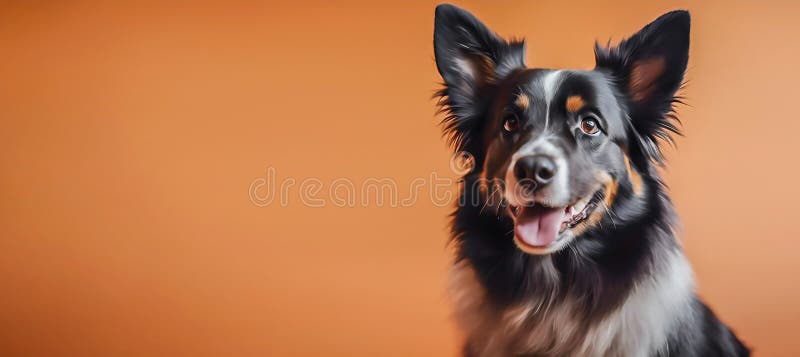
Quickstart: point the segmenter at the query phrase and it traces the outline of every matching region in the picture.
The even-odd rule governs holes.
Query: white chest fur
[[[681,252],[675,251],[660,263],[654,274],[638,282],[622,305],[602,320],[591,322],[580,319],[575,312],[582,302],[577,298],[558,301],[545,306],[532,300],[500,311],[486,303],[484,288],[477,279],[471,266],[465,261],[456,264],[451,272],[450,291],[454,304],[456,322],[469,340],[471,350],[481,356],[506,356],[522,354],[536,354],[558,356],[648,356],[665,349],[668,335],[677,328],[682,321],[691,318],[691,304],[693,296],[693,276],[690,266]]]

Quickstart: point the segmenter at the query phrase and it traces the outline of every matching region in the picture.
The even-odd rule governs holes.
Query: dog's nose
[[[556,165],[554,161],[551,157],[543,155],[534,155],[532,156],[526,156],[517,160],[514,170],[514,174],[521,184],[535,186],[530,188],[540,188],[550,183],[555,175],[556,173]]]

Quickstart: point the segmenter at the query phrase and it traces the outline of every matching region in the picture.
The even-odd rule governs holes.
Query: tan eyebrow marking
[[[585,106],[586,104],[584,100],[581,96],[577,95],[572,95],[567,98],[566,103],[566,107],[567,111],[572,112],[576,112]]]
[[[523,94],[519,94],[516,98],[515,103],[519,108],[525,110],[529,107],[530,103],[530,100],[527,95]]]

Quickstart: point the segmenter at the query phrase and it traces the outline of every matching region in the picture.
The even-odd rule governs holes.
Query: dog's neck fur
[[[470,207],[460,207],[454,218],[454,236],[459,245],[458,260],[451,274],[451,291],[455,304],[456,319],[469,340],[469,354],[484,356],[532,355],[564,356],[647,356],[664,349],[669,336],[682,321],[692,317],[678,313],[694,299],[691,269],[675,239],[669,221],[672,216],[670,205],[663,194],[661,184],[652,172],[647,179],[645,194],[659,199],[646,200],[623,190],[612,208],[616,214],[601,228],[585,235],[560,252],[545,256],[529,256],[515,247],[504,219]]]

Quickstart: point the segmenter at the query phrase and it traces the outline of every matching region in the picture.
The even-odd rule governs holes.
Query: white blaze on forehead
[[[561,82],[562,70],[556,70],[546,74],[543,79],[543,86],[545,97],[546,102],[549,104],[553,97]]]
[[[545,131],[547,128],[549,123],[550,109],[552,100],[557,90],[561,83],[561,78],[562,70],[557,70],[548,73],[543,77],[542,83],[544,94],[546,107],[545,120]]]

